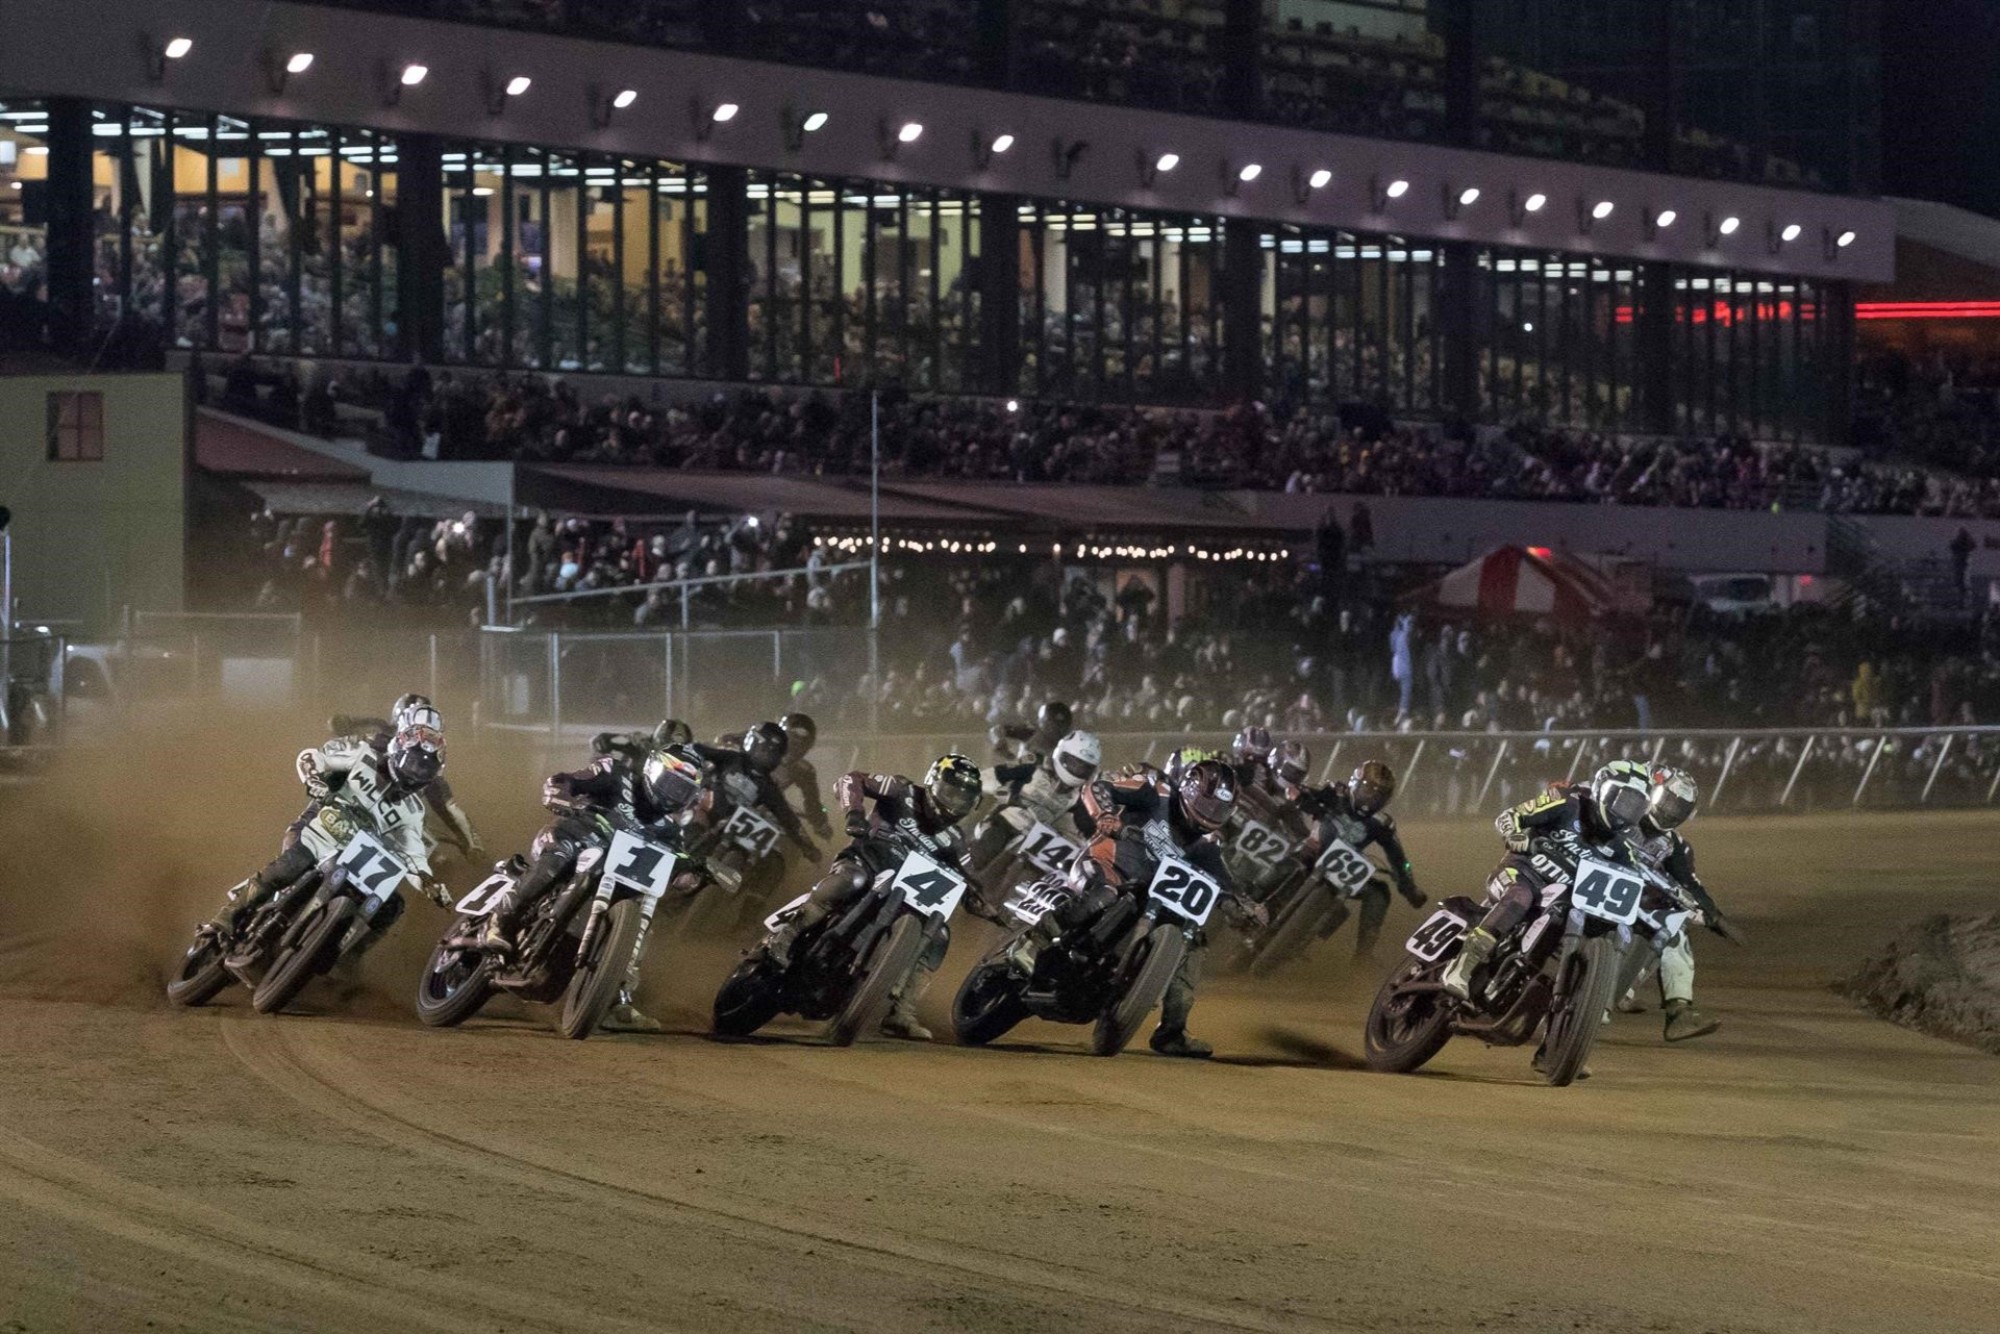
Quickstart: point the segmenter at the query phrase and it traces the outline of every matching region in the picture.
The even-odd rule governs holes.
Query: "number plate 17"
[[[339,857],[338,867],[347,872],[349,881],[361,887],[370,898],[378,901],[386,899],[410,873],[401,859],[389,851],[371,833],[359,832],[350,839]]]

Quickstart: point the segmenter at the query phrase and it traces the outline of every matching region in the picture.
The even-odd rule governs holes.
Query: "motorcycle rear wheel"
[[[641,928],[642,906],[636,899],[622,899],[608,908],[590,955],[579,960],[563,999],[557,1027],[566,1038],[584,1040],[594,1032],[616,1002],[632,963]]]
[[[712,1032],[721,1037],[747,1037],[769,1022],[782,1010],[783,973],[760,953],[741,963],[719,989],[712,1009]]]
[[[1550,1013],[1544,1047],[1544,1078],[1551,1087],[1564,1087],[1573,1082],[1585,1066],[1601,1025],[1602,1017],[1615,999],[1621,953],[1617,942],[1607,935],[1583,939],[1565,961],[1565,1000]]]
[[[985,1046],[1003,1036],[1028,1016],[1028,1010],[1019,997],[1024,981],[1010,963],[1003,959],[982,962],[967,974],[954,1000],[953,1011],[954,1034],[961,1045]]]
[[[224,943],[212,930],[200,930],[183,957],[178,975],[167,984],[166,993],[171,1003],[189,1007],[205,1005],[234,981],[225,964],[227,949]]]
[[[887,1013],[893,992],[910,974],[925,947],[925,919],[905,911],[885,935],[879,939],[860,979],[830,1024],[827,1037],[834,1046],[849,1046],[863,1033],[876,1030]]]
[[[1091,1050],[1098,1056],[1115,1056],[1127,1046],[1152,1011],[1159,1006],[1187,950],[1187,939],[1181,928],[1165,922],[1154,926],[1134,947],[1139,958],[1125,967],[1131,979],[1111,1007],[1095,1021]]]
[[[1369,1068],[1386,1073],[1410,1073],[1422,1067],[1447,1044],[1451,1036],[1451,1005],[1443,992],[1420,992],[1399,996],[1399,988],[1438,971],[1438,966],[1408,959],[1381,984],[1364,1023],[1364,1057]],[[1400,999],[1404,1008],[1394,1013],[1389,1007]]]
[[[497,963],[492,957],[449,944],[452,940],[469,932],[472,923],[467,919],[459,919],[433,951],[420,978],[415,1001],[416,1012],[421,1022],[430,1027],[455,1027],[477,1014],[492,994],[491,978]],[[477,958],[469,972],[462,972],[468,953]]]
[[[269,1014],[282,1010],[294,1000],[307,984],[334,964],[337,943],[358,911],[356,900],[344,896],[331,900],[319,910],[318,920],[305,924],[294,945],[281,951],[252,994],[252,1006],[258,1013]]]

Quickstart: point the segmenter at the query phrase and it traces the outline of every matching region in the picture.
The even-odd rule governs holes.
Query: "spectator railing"
[[[777,582],[801,577],[816,579],[870,568],[872,562],[866,560],[823,565],[817,567],[805,566],[728,575],[698,576],[680,579],[607,586],[513,597],[509,605],[513,608],[547,604],[572,604],[616,597],[636,598],[643,601],[655,592],[678,593],[680,628],[691,629],[693,597],[697,590],[732,588],[750,584]]]

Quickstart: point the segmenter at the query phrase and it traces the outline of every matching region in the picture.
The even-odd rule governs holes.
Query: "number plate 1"
[[[1406,951],[1423,962],[1434,963],[1464,936],[1469,924],[1451,909],[1441,908],[1432,914],[1412,935],[1406,942]]]
[[[1330,885],[1340,892],[1351,895],[1359,892],[1375,874],[1376,868],[1373,862],[1363,853],[1344,841],[1336,839],[1331,841],[1320,857],[1319,866],[1321,874]]]
[[[940,866],[918,853],[908,853],[892,882],[892,888],[900,890],[908,904],[919,911],[942,918],[949,918],[966,891],[966,881],[955,873]]]
[[[601,884],[622,885],[654,902],[664,895],[671,881],[678,859],[673,851],[620,830],[614,835],[607,850]]]
[[[1644,883],[1636,871],[1585,855],[1580,858],[1570,896],[1572,905],[1588,915],[1622,925],[1630,925],[1637,917]]]
[[[723,836],[758,857],[769,856],[776,848],[780,834],[779,828],[752,807],[738,806],[731,814],[722,829]]]
[[[370,833],[358,832],[348,842],[340,854],[338,866],[347,872],[349,881],[360,886],[371,900],[382,901],[397,889],[410,872],[400,857],[390,851]]]
[[[514,878],[504,872],[497,872],[482,881],[456,904],[454,911],[462,916],[482,918],[488,915],[501,894],[512,886]]]
[[[1021,840],[1021,856],[1035,869],[1046,874],[1060,874],[1071,866],[1079,850],[1078,845],[1044,823],[1037,821]]]
[[[1162,858],[1148,889],[1148,896],[1197,927],[1206,923],[1222,892],[1215,881],[1192,865],[1174,858]]]

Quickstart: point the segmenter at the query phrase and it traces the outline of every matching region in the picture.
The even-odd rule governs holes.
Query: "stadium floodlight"
[[[1385,191],[1386,197],[1390,199],[1399,199],[1409,190],[1409,181],[1400,178],[1390,182]]]
[[[971,153],[976,169],[986,170],[994,156],[1007,154],[1016,143],[1016,135],[1006,132],[990,135],[976,128],[971,133]],[[1058,160],[1058,171],[1060,176],[1062,164]]]
[[[274,96],[280,96],[284,93],[290,77],[303,74],[311,68],[315,59],[314,53],[307,51],[296,51],[280,63],[276,51],[267,50],[264,57],[268,83]]]
[[[1524,204],[1525,211],[1531,213],[1539,212],[1546,205],[1546,195],[1538,192],[1529,195]]]
[[[505,87],[505,93],[510,98],[522,96],[532,87],[532,80],[529,76],[519,75],[509,80]]]
[[[1601,199],[1589,204],[1584,197],[1580,196],[1576,200],[1577,232],[1579,236],[1587,236],[1592,232],[1594,224],[1608,219],[1615,210],[1615,203],[1607,199]]]
[[[711,113],[711,119],[718,124],[728,123],[737,115],[740,109],[738,104],[731,102],[724,102],[715,107]]]
[[[607,98],[598,86],[593,84],[586,90],[591,120],[595,128],[604,129],[611,125],[615,112],[628,109],[636,103],[639,95],[637,89],[625,88]]]
[[[524,75],[516,75],[501,83],[489,69],[481,74],[481,86],[488,114],[495,117],[502,115],[510,101],[527,93],[532,86],[532,79]]]
[[[1781,233],[1781,241],[1788,243],[1796,240],[1802,231],[1801,226],[1795,222],[1786,226]]]
[[[403,69],[399,78],[400,85],[407,88],[418,86],[427,78],[429,71],[428,67],[420,63],[409,63]]]
[[[924,127],[918,122],[907,122],[901,126],[897,134],[898,142],[905,145],[916,142],[922,135]]]
[[[1308,184],[1311,189],[1317,190],[1325,187],[1331,182],[1333,173],[1329,169],[1321,168],[1314,171],[1308,179]]]
[[[878,140],[882,161],[887,162],[894,161],[901,149],[918,141],[924,132],[923,123],[915,121],[905,121],[892,130],[887,118],[878,120]]]
[[[1440,187],[1444,217],[1448,220],[1456,220],[1464,209],[1474,204],[1480,199],[1482,192],[1477,186],[1464,187],[1454,192],[1450,184],[1446,183]]]
[[[1390,201],[1403,197],[1410,188],[1408,180],[1403,178],[1395,178],[1384,184],[1379,177],[1371,177],[1369,195],[1372,208],[1376,212],[1384,211]]]
[[[1656,228],[1664,229],[1672,226],[1677,218],[1677,212],[1671,208],[1660,211],[1654,218],[1654,224]]]
[[[638,91],[628,88],[619,92],[612,101],[612,108],[622,110],[631,107],[636,101],[638,97]]]
[[[192,52],[193,40],[184,36],[173,37],[162,44],[148,34],[142,33],[138,39],[148,81],[154,83],[164,82],[168,62],[182,60]]]
[[[1139,172],[1142,186],[1151,187],[1159,174],[1173,171],[1179,165],[1180,159],[1178,153],[1170,151],[1161,152],[1150,156],[1145,150],[1141,150],[1138,155]]]
[[[1015,136],[1009,133],[1002,133],[994,138],[989,145],[989,151],[994,154],[1003,154],[1009,151],[1015,142]]]
[[[313,53],[301,51],[293,54],[287,61],[284,68],[287,74],[295,75],[304,73],[311,67],[315,58]]]
[[[1600,200],[1592,207],[1591,214],[1593,220],[1600,221],[1604,220],[1611,216],[1615,208],[1614,202],[1607,200]]]
[[[1733,235],[1740,226],[1740,219],[1732,215],[1723,219],[1719,226],[1719,233],[1724,236]]]
[[[817,111],[806,117],[801,128],[808,133],[815,132],[824,127],[828,120],[828,113],[821,111]]]
[[[697,141],[707,142],[717,126],[731,123],[741,111],[739,104],[729,101],[708,102],[698,97],[689,100],[689,115]]]
[[[1245,184],[1253,182],[1260,176],[1262,169],[1261,164],[1251,163],[1241,168],[1237,174],[1238,181]]]
[[[1461,207],[1467,207],[1477,202],[1482,192],[1476,187],[1468,187],[1460,192],[1458,202]]]
[[[1840,248],[1845,248],[1853,244],[1857,238],[1857,234],[1854,230],[1850,229],[1841,232],[1836,239],[1835,245]]]
[[[827,125],[830,116],[823,110],[814,110],[802,114],[792,105],[788,104],[780,111],[780,124],[787,151],[797,152],[802,149],[805,135],[819,131]]]
[[[424,83],[430,72],[429,67],[419,62],[407,62],[394,72],[385,61],[378,68],[378,81],[383,102],[386,107],[394,108],[398,105],[404,93]]]
[[[191,52],[193,44],[191,39],[183,36],[171,39],[162,50],[163,58],[170,60],[178,60],[184,58]]]

